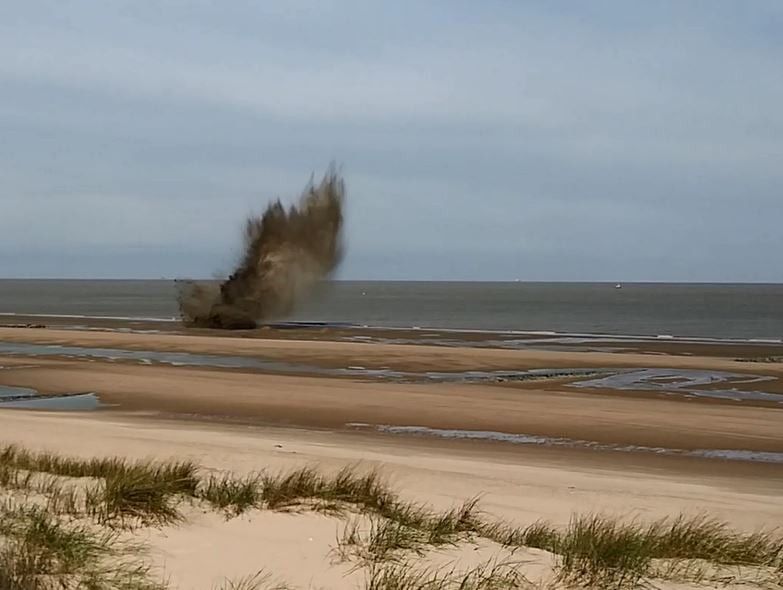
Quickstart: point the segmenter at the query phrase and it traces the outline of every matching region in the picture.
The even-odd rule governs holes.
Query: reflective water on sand
[[[67,411],[88,411],[96,409],[101,405],[98,397],[93,393],[41,394],[36,390],[31,388],[0,385],[0,409],[12,408],[21,409],[35,409]]]
[[[361,423],[348,423],[348,427],[360,430],[369,430],[390,434],[432,437],[450,439],[490,441],[521,445],[527,445],[553,447],[582,448],[600,451],[625,452],[635,452],[741,461],[771,463],[783,463],[783,453],[754,451],[737,449],[701,449],[693,450],[635,445],[625,445],[559,437],[551,437],[490,431],[485,431],[450,429],[439,429],[417,426],[373,425]]]
[[[32,409],[58,411],[91,411],[99,408],[101,405],[99,398],[93,393],[84,393],[82,394],[76,394],[45,396],[35,396],[8,401],[4,401],[0,400],[0,410],[8,408],[23,409]]]
[[[28,356],[56,356],[70,358],[88,358],[112,361],[133,361],[145,364],[165,364],[173,366],[186,366],[261,370],[274,373],[287,373],[329,376],[343,376],[372,379],[439,382],[467,382],[521,380],[541,378],[549,376],[561,376],[595,374],[594,370],[573,369],[535,370],[462,371],[458,372],[414,372],[398,371],[386,368],[376,369],[354,366],[339,368],[323,367],[309,364],[274,361],[256,357],[189,353],[185,352],[150,351],[22,343],[0,342],[0,354]]]
[[[645,392],[740,401],[759,401],[783,403],[783,394],[758,391],[754,385],[773,380],[774,377],[709,370],[658,368],[577,368],[510,370],[431,371],[418,372],[393,370],[389,368],[366,368],[361,366],[337,367],[325,367],[304,363],[284,362],[255,357],[164,351],[153,351],[5,342],[0,342],[0,354],[37,357],[50,356],[136,362],[143,364],[163,364],[174,366],[259,370],[270,373],[343,377],[362,379],[417,383],[494,383],[573,378],[570,387]],[[714,387],[722,383],[726,387]]]
[[[0,385],[0,403],[5,399],[12,399],[16,398],[33,396],[37,394],[36,390],[28,388]]]
[[[646,391],[670,394],[682,394],[690,396],[743,401],[760,401],[783,402],[783,394],[756,391],[751,388],[738,389],[739,384],[743,386],[774,380],[774,377],[742,374],[720,371],[689,369],[648,368],[619,371],[596,378],[571,383],[571,387],[584,388],[597,388],[630,391]],[[703,389],[704,387],[717,385],[724,384],[732,387]]]

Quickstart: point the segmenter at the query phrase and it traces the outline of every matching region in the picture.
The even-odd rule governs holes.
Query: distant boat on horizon
[[[617,283],[615,286],[615,289],[622,289],[623,287],[621,283]]]

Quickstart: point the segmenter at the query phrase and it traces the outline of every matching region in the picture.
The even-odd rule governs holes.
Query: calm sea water
[[[318,296],[303,305],[292,320],[341,322],[374,326],[408,327],[413,326],[464,329],[553,331],[557,332],[656,335],[751,339],[783,339],[783,285],[695,284],[625,284],[621,290],[604,283],[489,283],[429,282],[373,282],[341,281],[325,285]],[[170,319],[178,316],[173,281],[0,280],[0,313],[163,318]]]

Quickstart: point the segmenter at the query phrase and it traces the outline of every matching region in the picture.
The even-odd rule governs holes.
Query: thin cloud
[[[118,270],[127,274],[211,274],[212,266],[195,270],[190,243],[221,254],[235,246],[238,223],[272,198],[297,194],[305,178],[335,159],[344,163],[348,189],[346,277],[441,278],[780,280],[783,168],[783,69],[783,10],[778,2],[755,2],[752,10],[738,3],[715,2],[453,3],[300,2],[269,4],[145,4],[7,2],[0,9],[0,126],[5,140],[0,145],[0,242],[6,274],[90,276]]]

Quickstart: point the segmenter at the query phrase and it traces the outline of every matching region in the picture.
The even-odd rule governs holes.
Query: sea
[[[601,283],[366,281],[330,281],[319,286],[316,293],[301,305],[287,321],[320,322],[376,327],[433,328],[457,330],[543,332],[574,334],[600,334],[782,341],[783,337],[783,284]],[[0,279],[0,314],[7,319],[17,315],[128,318],[174,321],[178,319],[175,282],[171,280],[92,280]]]

